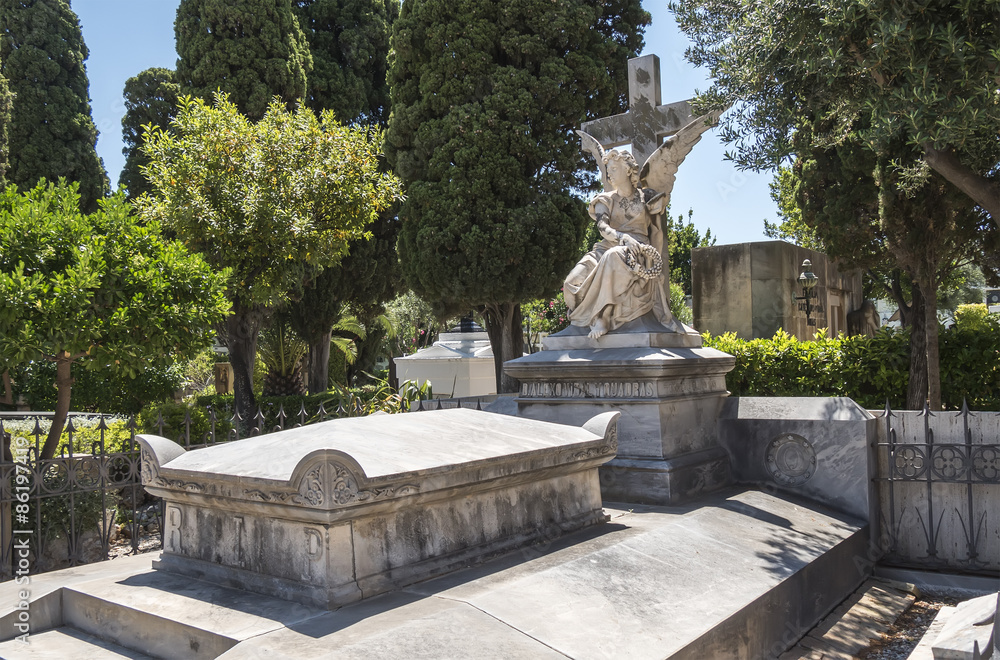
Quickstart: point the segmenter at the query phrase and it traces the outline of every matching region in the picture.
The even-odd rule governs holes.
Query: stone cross
[[[629,110],[624,113],[583,123],[581,129],[592,136],[606,148],[618,147],[631,143],[633,155],[640,168],[665,138],[675,133],[694,119],[689,101],[681,101],[661,106],[660,67],[659,59],[655,54],[630,59],[628,63],[629,87]]]

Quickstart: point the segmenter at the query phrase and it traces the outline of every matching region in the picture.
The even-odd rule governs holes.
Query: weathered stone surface
[[[985,653],[991,640],[991,634],[996,624],[994,620],[996,612],[1000,611],[998,604],[999,592],[965,601],[957,605],[932,644],[933,660],[973,660],[976,643],[980,652]]]
[[[680,101],[665,105],[661,105],[661,82],[659,57],[654,54],[630,59],[628,63],[629,79],[629,111],[610,117],[584,122],[580,128],[593,136],[604,146],[609,148],[630,144],[636,161],[642,165],[661,143],[663,138],[676,132],[694,119],[689,101]]]
[[[504,370],[522,383],[517,402],[519,416],[567,424],[610,410],[620,411],[618,457],[601,469],[602,493],[607,500],[653,503],[676,503],[729,484],[729,468],[725,452],[718,446],[716,424],[727,392],[724,378],[735,362],[733,357],[711,348],[697,347],[660,348],[653,345],[655,337],[640,332],[610,333],[596,340],[597,348],[546,350],[505,363]],[[603,347],[606,341],[614,346],[623,341],[631,341],[630,347]],[[677,337],[691,337],[691,333],[675,333]]]
[[[165,500],[164,552],[155,567],[219,583],[327,607],[337,606],[443,572],[485,555],[603,521],[597,467],[614,456],[617,447],[614,411],[595,416],[582,429],[465,409],[335,420],[186,453],[174,443],[152,436],[141,436],[144,487]]]
[[[872,447],[877,431],[875,418],[850,399],[826,397],[733,397],[725,402],[719,421],[719,442],[729,455],[734,478],[741,483],[764,484],[793,492],[865,520],[871,520],[875,500],[870,471]]]
[[[39,576],[32,589],[49,590],[61,604],[58,612],[84,604],[84,599],[61,599],[66,590],[91,597],[87,607],[104,616],[133,617],[133,626],[154,645],[174,638],[185,642],[167,657],[212,657],[190,651],[190,637],[180,638],[174,625],[192,626],[235,642],[222,658],[292,658],[511,657],[755,659],[781,655],[866,577],[853,560],[867,547],[866,528],[859,522],[816,506],[757,491],[729,491],[704,498],[700,506],[670,507],[619,505],[609,509],[612,522],[522,548],[477,566],[342,607],[333,612],[150,570],[148,554]],[[16,584],[0,583],[0,603],[11,603]]]

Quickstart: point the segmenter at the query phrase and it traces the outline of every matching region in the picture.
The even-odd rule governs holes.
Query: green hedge
[[[772,339],[741,340],[731,333],[720,336],[704,335],[705,344],[736,356],[736,367],[726,376],[727,387],[734,396],[847,396],[869,410],[883,408],[887,402],[895,409],[905,409],[909,364],[909,331],[884,328],[873,337],[858,336],[820,337],[812,341],[800,341],[780,330]],[[941,330],[940,351],[942,402],[945,409],[960,409],[964,397],[972,410],[1000,410],[1000,324],[992,319],[983,327],[974,329],[959,326]]]

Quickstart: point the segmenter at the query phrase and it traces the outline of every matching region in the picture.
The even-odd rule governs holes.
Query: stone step
[[[192,660],[216,658],[244,639],[282,627],[282,619],[300,621],[321,612],[306,606],[220,586],[160,571],[149,571],[129,577],[126,586],[117,581],[97,581],[64,589],[62,595],[62,617],[64,624],[152,656],[167,658],[184,657]]]
[[[151,656],[127,649],[70,627],[64,626],[52,630],[30,635],[28,643],[12,640],[0,643],[0,658],[7,660],[65,660],[79,658],[90,660],[118,660],[122,659],[139,660],[151,659]]]
[[[869,580],[828,615],[790,650],[780,656],[779,660],[851,660],[891,627],[895,622],[915,601],[915,595],[879,580]]]

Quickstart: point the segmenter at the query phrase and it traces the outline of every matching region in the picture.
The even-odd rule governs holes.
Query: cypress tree
[[[122,152],[127,157],[119,179],[119,189],[126,190],[130,200],[151,189],[140,168],[148,163],[148,157],[141,151],[144,130],[143,126],[150,124],[166,129],[176,113],[179,90],[174,71],[163,68],[150,68],[127,80],[123,92],[126,113],[122,119],[123,139],[124,146]]]
[[[6,78],[0,75],[0,189],[4,188],[6,181],[6,172],[8,167],[9,159],[8,138],[9,140],[9,126],[11,118],[11,106],[12,98]]]
[[[386,78],[391,26],[399,13],[399,0],[296,0],[296,15],[309,44],[313,61],[313,69],[309,76],[306,98],[309,106],[316,112],[330,108],[343,123],[357,122],[385,124],[389,113],[389,90]]]
[[[389,78],[393,108],[386,140],[387,155],[408,188],[400,213],[402,224],[399,247],[404,277],[414,291],[438,306],[461,312],[475,307],[484,318],[496,361],[498,391],[512,391],[517,383],[502,377],[501,362],[520,355],[522,344],[520,302],[553,294],[576,261],[588,215],[576,192],[594,185],[593,175],[585,173],[582,149],[572,131],[584,120],[621,111],[627,87],[627,59],[641,50],[643,26],[650,21],[637,0],[592,3],[584,0],[407,0],[394,26]]]
[[[175,29],[178,58],[176,74],[183,93],[210,100],[216,90],[221,89],[243,114],[255,121],[263,117],[272,98],[277,95],[290,106],[305,95],[307,77],[312,65],[308,45],[293,12],[291,0],[182,0],[178,8]]]
[[[399,16],[398,0],[299,0],[296,4],[297,17],[310,45],[314,66],[309,78],[306,102],[314,111],[331,110],[345,123],[368,123],[384,127],[389,115],[389,92],[386,76],[391,24]],[[395,250],[399,224],[393,210],[382,214],[371,226],[372,238],[351,241],[348,254],[339,264],[326,269],[304,289],[299,300],[290,306],[290,319],[296,332],[309,343],[309,390],[314,393],[327,390],[331,331],[347,304],[362,322],[368,322],[381,314],[383,305],[397,293],[401,277]],[[364,350],[363,342],[358,342],[359,351]]]
[[[53,180],[62,177],[79,183],[81,207],[88,211],[96,208],[97,201],[109,191],[108,177],[95,148],[98,133],[92,118],[89,95],[89,84],[84,63],[88,56],[77,17],[66,0],[1,0],[0,5],[0,63],[14,98],[9,129],[9,160],[7,180],[23,189],[30,189],[42,178]]]

